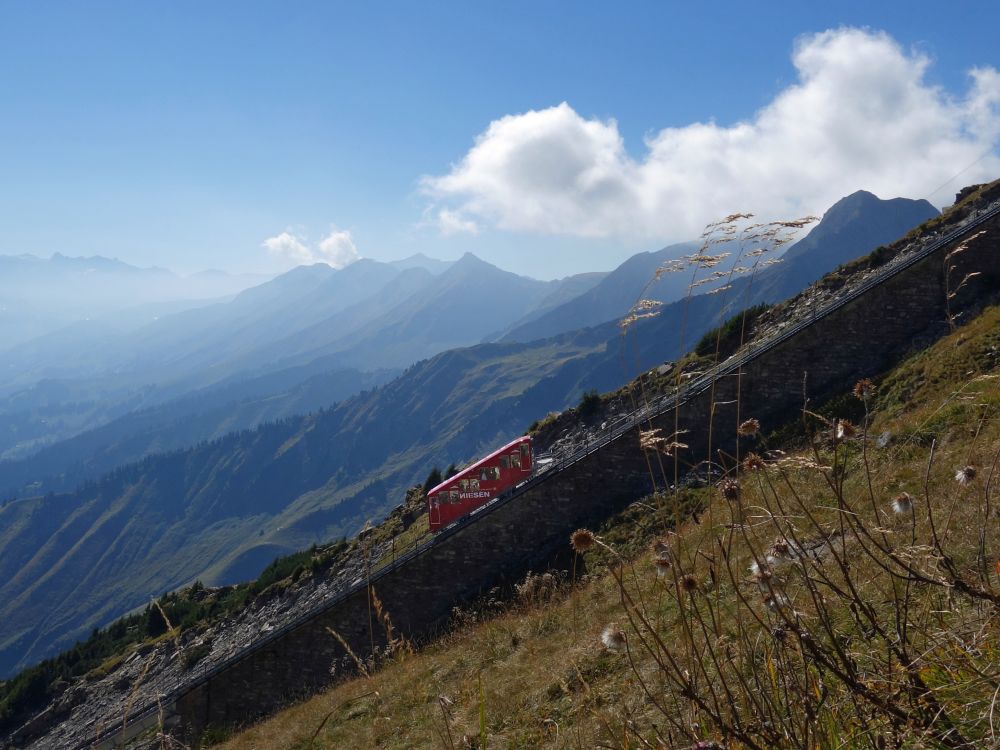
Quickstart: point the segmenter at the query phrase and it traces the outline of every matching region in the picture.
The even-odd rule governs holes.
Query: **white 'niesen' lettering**
[[[491,496],[491,493],[484,491],[480,491],[478,492],[464,492],[459,495],[460,499],[470,499],[487,498]]]

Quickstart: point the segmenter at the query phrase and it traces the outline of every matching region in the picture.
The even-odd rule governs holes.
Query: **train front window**
[[[524,458],[528,458],[530,449],[529,443],[522,443],[520,446],[520,453]]]

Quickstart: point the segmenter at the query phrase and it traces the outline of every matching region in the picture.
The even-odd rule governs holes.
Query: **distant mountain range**
[[[117,331],[127,330],[149,321],[160,315],[200,304],[209,299],[228,297],[266,280],[266,276],[208,271],[184,277],[161,268],[139,268],[114,259],[99,257],[69,257],[57,253],[47,260],[32,255],[0,256],[0,351],[74,323],[92,321]]]
[[[148,600],[150,596],[198,578],[210,584],[250,578],[276,554],[357,530],[368,517],[380,517],[399,501],[403,488],[423,478],[432,465],[466,460],[524,430],[531,420],[574,403],[586,388],[613,389],[635,374],[622,368],[622,339],[614,319],[531,342],[507,341],[447,350],[411,366],[397,379],[305,417],[290,417],[217,438],[223,413],[212,414],[213,391],[171,423],[168,407],[131,416],[50,453],[32,471],[25,463],[0,465],[0,476],[18,476],[18,484],[51,487],[87,480],[73,492],[16,500],[0,511],[0,675],[61,649],[90,628]],[[558,312],[615,274],[545,283],[507,274],[469,255],[435,276],[426,268],[361,267],[354,273],[410,289],[410,296],[397,302],[381,292],[356,302],[355,289],[344,289],[342,300],[321,299],[331,319],[356,321],[350,335],[325,339],[315,353],[324,363],[351,358],[411,356],[413,340],[429,347],[500,331],[540,309],[557,331]],[[689,343],[732,312],[736,303],[762,298],[777,302],[834,267],[898,237],[936,212],[926,201],[885,201],[858,192],[834,205],[808,236],[786,253],[787,261],[758,275],[752,288],[732,289],[728,309],[706,294],[663,306],[660,315],[636,326],[626,362],[635,362],[632,346],[637,345],[640,367],[676,357],[683,348],[681,329]],[[305,269],[232,300],[242,312],[213,311],[218,325],[269,330],[262,308],[301,322],[312,314],[282,303],[284,283],[302,300],[339,275]],[[204,444],[155,455],[158,434],[168,446],[183,422],[198,423],[197,414],[207,413]],[[647,279],[623,272],[613,318],[627,311]],[[134,443],[145,458],[97,477],[112,461],[126,461]],[[244,348],[227,346],[222,362],[257,351],[249,334]],[[307,335],[279,362],[286,367],[307,351]],[[259,391],[240,408],[260,410]],[[295,375],[279,383],[285,394],[294,391]],[[572,284],[577,297],[553,304]],[[167,326],[162,333],[182,337],[181,326]],[[33,475],[33,471],[61,471],[59,477]],[[59,464],[59,451],[74,458]],[[206,348],[197,355],[213,362]]]
[[[547,300],[557,299],[564,282],[543,282],[510,274],[468,255],[453,264],[418,256],[390,263],[363,259],[339,271],[323,264],[301,267],[240,293],[230,300],[162,316],[127,330],[99,321],[88,321],[38,337],[0,352],[0,418],[10,423],[11,429],[0,434],[0,457],[17,458],[138,409],[154,407],[206,388],[283,372],[282,387],[295,387],[288,379],[297,372],[308,378],[318,374],[314,364],[323,361],[326,371],[378,372],[402,367],[448,348],[476,343]],[[345,396],[371,384],[362,377]],[[584,288],[577,277],[566,284],[573,289]]]

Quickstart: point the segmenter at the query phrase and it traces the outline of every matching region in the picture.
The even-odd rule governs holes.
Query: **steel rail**
[[[598,440],[587,444],[445,528],[429,540],[398,557],[394,561],[362,580],[357,581],[229,656],[199,671],[197,667],[185,682],[129,715],[91,740],[74,746],[74,750],[85,750],[114,740],[123,735],[125,727],[140,724],[143,719],[175,703],[178,699],[299,627],[354,596],[465,528],[615,441],[627,433],[700,395],[718,380],[736,372],[754,359],[773,349],[873,289],[879,286],[1000,214],[1000,199],[959,224],[955,229],[910,253],[898,255],[859,284],[813,312],[806,318],[757,344],[751,343],[744,352],[715,366],[673,393],[641,407],[614,422]]]

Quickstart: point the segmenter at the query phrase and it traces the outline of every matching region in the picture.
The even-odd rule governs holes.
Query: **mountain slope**
[[[583,327],[596,325],[624,316],[636,300],[640,292],[652,279],[657,268],[667,261],[692,252],[698,247],[697,243],[682,243],[667,247],[657,252],[645,252],[634,255],[608,274],[589,290],[549,311],[512,329],[501,339],[508,341],[527,341],[543,338]],[[647,297],[663,301],[671,301],[685,295],[687,279],[666,275],[650,287]]]
[[[391,379],[393,371],[365,373],[354,370],[322,370],[315,361],[309,366],[211,388],[156,406],[126,414],[108,423],[42,449],[24,459],[0,461],[0,498],[70,491],[85,481],[97,478],[118,466],[136,462],[152,454],[178,450],[237,431],[326,408],[360,391],[377,386]]]
[[[559,282],[543,282],[504,271],[468,253],[417,292],[392,306],[392,298],[387,298],[384,313],[336,343],[315,349],[316,354],[338,353],[345,364],[352,366],[396,367],[405,366],[420,358],[451,348],[475,343],[492,332],[503,328],[526,311],[533,309],[557,286]]]
[[[633,376],[634,342],[644,363],[675,357],[681,348],[676,319],[665,313],[636,327],[637,335],[625,342],[614,323],[526,344],[500,343],[449,351],[415,365],[395,381],[318,414],[266,426],[176,454],[152,457],[66,495],[18,501],[0,509],[0,544],[12,550],[0,562],[0,668],[3,672],[49,653],[107,617],[116,606],[121,611],[144,602],[149,595],[198,577],[221,582],[247,572],[237,562],[253,557],[255,549],[291,550],[359,528],[368,517],[380,517],[395,503],[403,488],[424,478],[431,465],[469,459],[522,430],[529,421],[573,403],[586,388],[613,389]],[[719,317],[719,298],[708,296],[703,312],[701,324]],[[419,307],[413,335],[433,320],[433,311]],[[879,228],[853,254],[858,255],[885,241]],[[473,259],[461,264],[475,278],[487,277],[480,262]],[[93,568],[95,572],[81,583],[73,572]],[[528,289],[541,298],[545,290]]]
[[[487,336],[483,342],[501,340],[508,333],[527,325],[552,311],[590,291],[609,275],[605,272],[588,272],[574,275],[557,280],[553,289],[538,303],[537,307],[512,323],[504,331]]]

